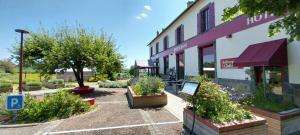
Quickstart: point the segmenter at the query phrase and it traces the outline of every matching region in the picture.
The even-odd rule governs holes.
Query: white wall
[[[195,76],[199,75],[198,57],[198,47],[196,46],[185,50],[185,75],[190,76]]]

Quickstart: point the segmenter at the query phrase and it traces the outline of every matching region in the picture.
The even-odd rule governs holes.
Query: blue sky
[[[66,24],[72,26],[80,24],[87,28],[92,29],[97,32],[104,31],[110,34],[112,34],[115,39],[120,52],[122,54],[126,56],[125,63],[127,67],[133,64],[135,59],[149,59],[149,51],[146,45],[156,36],[156,30],[160,30],[165,27],[185,9],[187,0],[0,0],[0,59],[9,58],[11,54],[8,50],[11,46],[18,43],[21,37],[13,30],[19,28],[24,28],[33,31],[37,31],[42,26],[43,28],[50,29]]]

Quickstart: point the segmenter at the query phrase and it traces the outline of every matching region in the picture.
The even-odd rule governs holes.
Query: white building
[[[64,69],[57,69],[55,70],[56,74],[56,79],[62,79],[66,82],[75,82],[76,80],[76,78],[72,69],[62,70]],[[90,69],[86,68],[84,68],[83,70],[84,74],[83,72],[83,77],[84,81],[88,81],[89,78],[95,76],[95,72]]]
[[[187,9],[184,11],[161,32],[148,44],[150,52],[150,60],[158,62],[159,70],[160,74],[167,74],[170,68],[176,68],[178,78],[183,78],[186,76],[197,76],[201,74],[207,73],[210,77],[215,78],[216,82],[222,85],[234,87],[245,92],[251,92],[255,85],[263,80],[263,69],[265,69],[265,75],[266,81],[274,86],[274,93],[281,95],[283,94],[289,97],[300,107],[300,42],[287,42],[288,35],[284,32],[272,37],[268,37],[268,26],[279,18],[266,13],[255,17],[250,17],[243,15],[237,17],[231,21],[224,23],[222,20],[223,10],[227,7],[231,7],[235,5],[238,0],[223,1],[217,0],[198,0],[193,3],[189,3]],[[250,69],[255,72],[256,79],[252,79],[247,73]]]

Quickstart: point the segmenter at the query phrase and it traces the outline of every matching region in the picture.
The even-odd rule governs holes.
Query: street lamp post
[[[20,54],[19,69],[19,94],[22,94],[22,80],[23,64],[23,38],[24,34],[28,34],[29,32],[25,30],[19,29],[15,29],[15,32],[20,33],[21,33],[21,37],[20,48]]]

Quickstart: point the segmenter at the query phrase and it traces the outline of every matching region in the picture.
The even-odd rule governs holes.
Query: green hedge
[[[42,83],[40,81],[34,80],[26,80],[25,83],[27,86],[42,86]]]
[[[12,87],[12,85],[13,85],[11,81],[5,80],[0,80],[0,87]]]
[[[163,92],[164,88],[164,84],[162,80],[160,78],[156,77],[143,77],[145,78],[140,78],[135,82],[131,82],[131,86],[134,92],[138,95],[146,95],[161,94]]]
[[[211,81],[210,82],[206,75],[201,77],[193,78],[190,80],[200,82],[201,86],[196,94],[195,98],[196,114],[204,118],[209,119],[216,123],[227,122],[235,121],[236,120],[251,119],[252,117],[251,113],[239,107],[239,104],[232,101],[228,93],[226,93],[222,92],[220,86],[217,84]],[[188,100],[191,104],[192,103],[192,99],[190,96]]]
[[[127,81],[123,80],[115,81],[111,81],[107,80],[105,81],[98,81],[98,84],[100,88],[127,88]]]
[[[51,79],[47,81],[49,82],[47,83],[56,84],[64,84],[64,80],[62,79]]]

